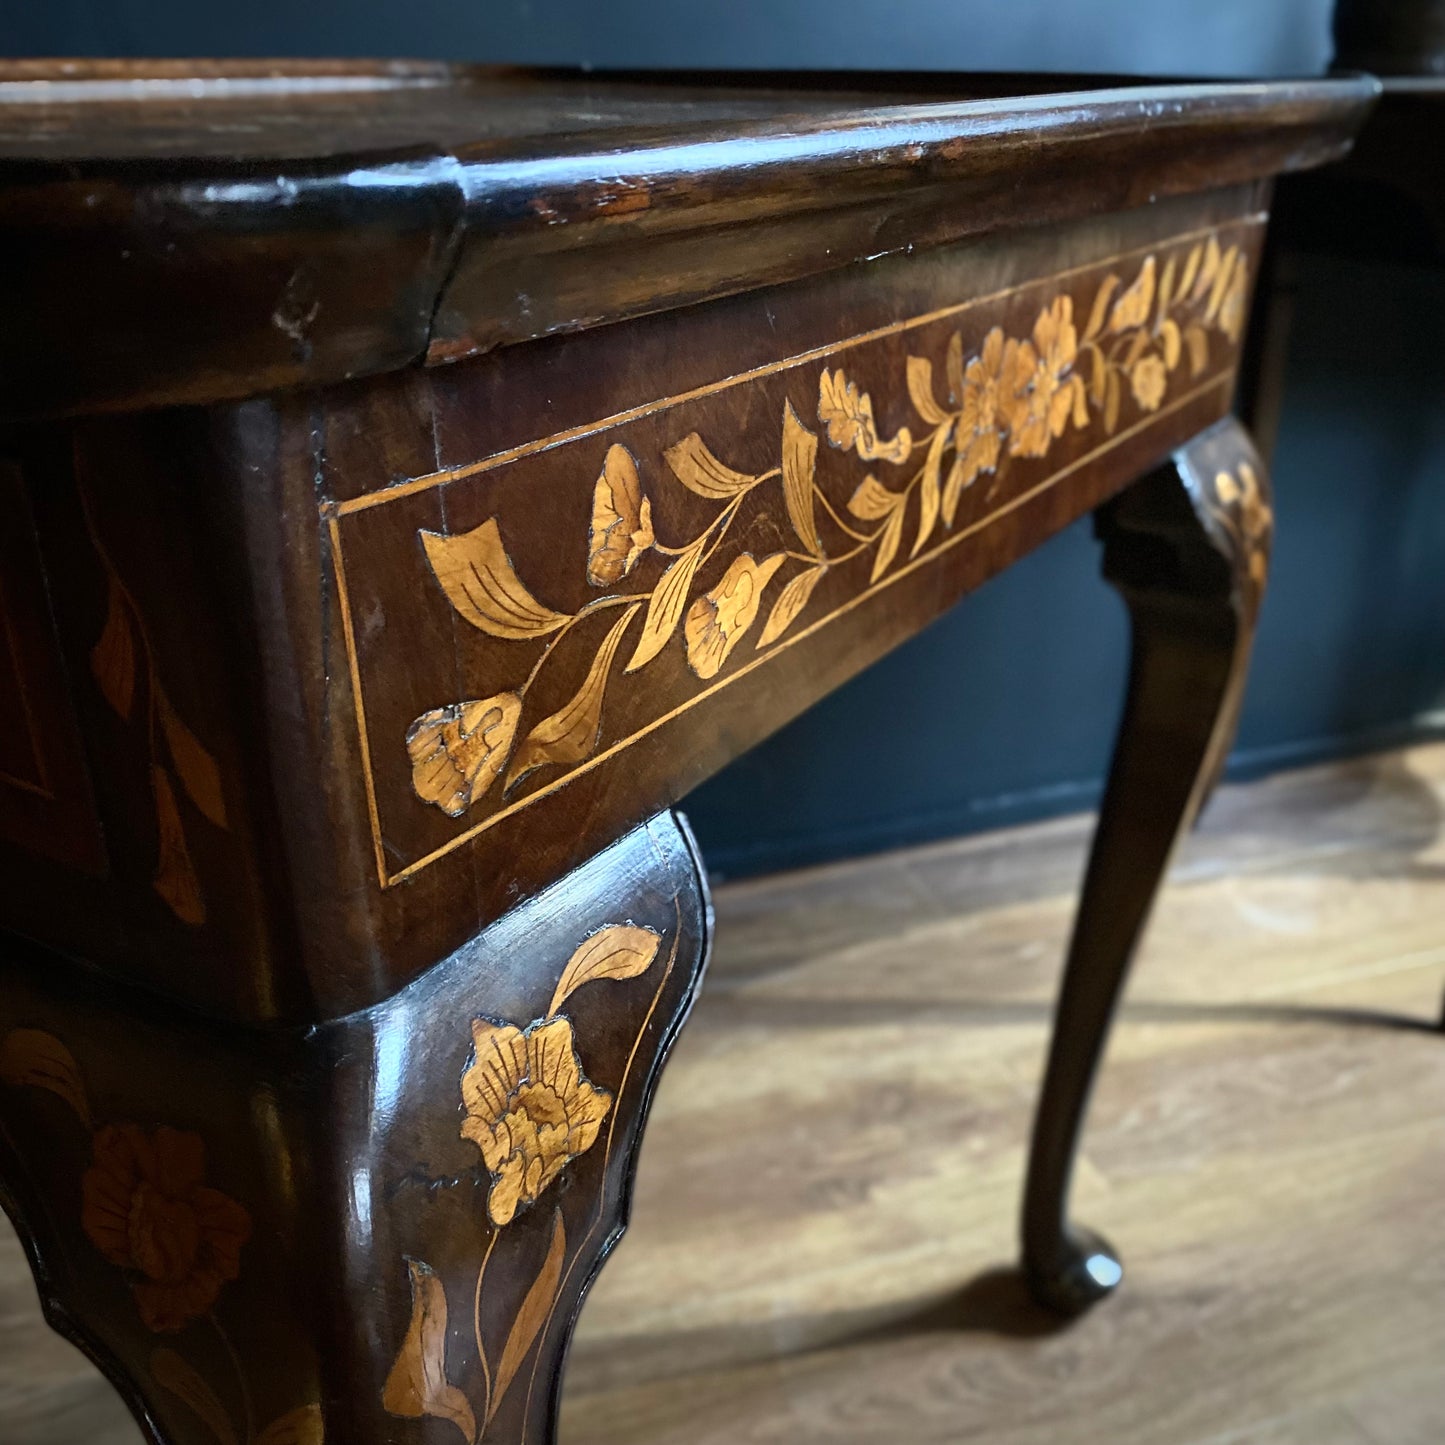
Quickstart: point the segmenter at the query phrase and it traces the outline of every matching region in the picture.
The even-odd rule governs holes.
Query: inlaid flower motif
[[[1257,586],[1264,583],[1268,564],[1268,545],[1273,523],[1272,508],[1265,499],[1257,476],[1251,465],[1245,461],[1238,467],[1238,480],[1228,472],[1220,471],[1215,478],[1215,492],[1221,502],[1233,509],[1245,545],[1251,578]]]
[[[960,414],[955,436],[962,469],[961,484],[966,485],[981,473],[993,471],[997,464],[1003,437],[1003,377],[1005,341],[1002,329],[994,326],[985,337],[979,356],[969,361],[964,373]]]
[[[855,449],[862,460],[882,460],[897,464],[907,459],[912,449],[912,438],[908,429],[903,427],[889,443],[881,442],[878,435],[870,396],[848,380],[842,368],[830,373],[826,366],[821,373],[818,418],[826,426],[829,444],[842,450]]]
[[[1168,374],[1164,359],[1155,353],[1146,353],[1136,362],[1130,377],[1133,396],[1141,410],[1151,412],[1157,410],[1163,400],[1166,391]]]
[[[569,1162],[590,1150],[613,1103],[610,1093],[594,1087],[582,1072],[576,1052],[571,1021],[559,1016],[533,1022],[526,1030],[484,1019],[473,1021],[474,1056],[461,1081],[466,1116],[460,1134],[477,1145],[493,1178],[488,1201],[489,1218],[499,1227],[508,1224],[519,1210],[533,1203]]]
[[[1061,435],[1076,404],[1076,394],[1082,399],[1082,383],[1069,373],[1077,355],[1077,335],[1073,320],[1072,298],[1066,295],[1058,297],[1037,316],[1031,339],[1009,342],[1005,349],[1001,379],[1004,409],[1011,431],[1009,454],[1034,457],[1045,456],[1053,439]]]
[[[521,711],[521,699],[516,693],[504,693],[488,699],[464,701],[423,714],[414,721],[405,737],[413,771],[413,787],[418,796],[456,818],[490,788],[509,758]]]
[[[590,584],[600,587],[612,585],[627,575],[639,559],[655,542],[650,499],[644,495],[634,460],[625,447],[615,444],[608,449],[602,472],[595,483],[590,533],[587,575]]]
[[[1238,343],[1245,327],[1248,290],[1248,265],[1243,255],[1238,255],[1232,270],[1218,314],[1218,325],[1232,343]]]
[[[132,1288],[143,1323],[154,1332],[174,1332],[211,1309],[225,1283],[239,1277],[241,1249],[251,1235],[251,1221],[246,1209],[226,1195],[204,1184],[204,1144],[198,1135],[165,1127],[149,1133],[133,1123],[104,1127],[95,1137],[93,1163],[82,1184],[82,1221],[86,1234],[106,1259],[133,1274]]]
[[[764,588],[785,558],[779,553],[759,563],[748,553],[741,553],[730,565],[720,580],[711,590],[695,599],[687,612],[684,624],[687,659],[697,676],[708,680],[716,675],[737,643],[757,617]]]

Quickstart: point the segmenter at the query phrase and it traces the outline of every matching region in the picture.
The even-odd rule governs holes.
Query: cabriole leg
[[[1088,1099],[1126,976],[1175,844],[1190,824],[1232,741],[1270,546],[1273,517],[1266,473],[1245,431],[1226,420],[1197,437],[1162,468],[1104,508],[1098,519],[1107,579],[1121,591],[1130,611],[1133,640],[1128,694],[1068,957],[1033,1137],[1023,1212],[1023,1262],[1031,1290],[1041,1302],[1064,1313],[1078,1313],[1112,1290],[1123,1275],[1118,1258],[1105,1242],[1069,1222],[1068,1193]]]
[[[0,1197],[27,1243],[50,1323],[77,1342],[117,1384],[156,1445],[547,1445],[554,1437],[562,1362],[583,1294],[625,1226],[636,1151],[661,1064],[693,1001],[706,959],[710,918],[704,880],[684,825],[663,814],[504,918],[393,998],[361,1014],[307,1031],[250,1030],[197,1019],[88,976],[17,942],[0,962]]]

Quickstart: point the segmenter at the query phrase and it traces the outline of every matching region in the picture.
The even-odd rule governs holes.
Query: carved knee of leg
[[[585,1288],[625,1226],[635,1156],[660,1067],[697,991],[708,946],[709,913],[703,878],[684,826],[667,814],[642,827],[498,922],[394,997],[360,1014],[303,1031],[259,1031],[209,1023],[25,960],[0,972],[0,1168],[5,1200],[30,1248],[48,1317],[106,1370],[157,1440],[224,1445],[365,1445],[426,1436],[427,1419],[451,1420],[470,1441],[540,1444],[552,1439],[561,1362]]]

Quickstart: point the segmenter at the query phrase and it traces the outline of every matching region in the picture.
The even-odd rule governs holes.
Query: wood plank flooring
[[[1158,910],[1097,1097],[1078,1184],[1079,1214],[1123,1249],[1129,1274],[1118,1298],[1062,1330],[1027,1304],[1011,1270],[1023,1147],[1089,822],[1078,818],[718,890],[718,949],[706,993],[665,1076],[644,1150],[632,1231],[592,1292],[572,1355],[562,1445],[1093,1445],[1439,1445],[1445,1434],[1445,1038],[1434,1031],[1445,973],[1445,744],[1223,790],[1180,858]],[[136,1445],[139,1437],[101,1381],[67,1345],[45,1332],[16,1241],[0,1233],[0,1439],[11,1445]]]

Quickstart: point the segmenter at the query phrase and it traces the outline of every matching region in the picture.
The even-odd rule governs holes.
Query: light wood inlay
[[[1080,471],[1232,383],[1261,217],[1175,236],[892,323],[465,464],[322,507],[334,565],[378,882],[398,884],[612,758],[923,567],[959,566],[957,549]],[[369,699],[403,673],[419,622],[440,609],[459,628],[453,648],[417,661],[421,680],[404,733],[369,722]],[[396,562],[396,518],[414,517],[416,582],[379,628],[353,600],[357,585]],[[539,505],[552,517],[545,570],[522,552]],[[565,448],[572,478],[563,485],[533,465]],[[457,820],[437,844],[426,806]],[[754,418],[743,434],[722,402]],[[575,554],[576,566],[559,578],[555,559]]]

